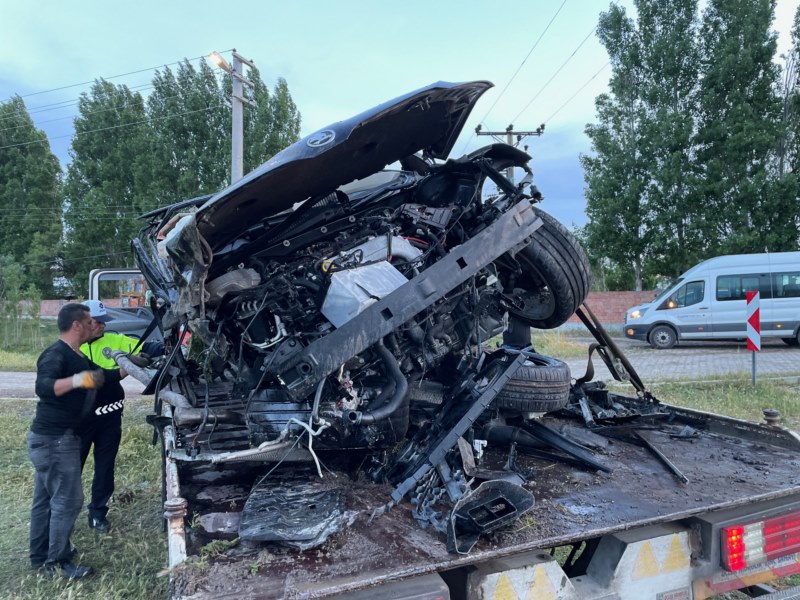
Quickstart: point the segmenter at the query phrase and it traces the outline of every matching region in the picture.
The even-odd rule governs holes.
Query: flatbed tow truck
[[[174,598],[329,598],[488,599],[527,598],[546,599],[701,600],[735,590],[769,599],[800,597],[800,587],[777,591],[764,584],[800,572],[800,436],[771,420],[761,424],[660,403],[652,398],[620,350],[584,305],[578,314],[599,342],[593,346],[617,379],[628,379],[640,393],[635,398],[599,392],[619,410],[636,412],[640,417],[605,427],[586,414],[583,419],[562,411],[541,416],[538,422],[590,452],[602,470],[564,453],[517,451],[517,445],[486,447],[477,468],[522,473],[536,505],[509,524],[481,537],[468,553],[452,552],[443,534],[419,526],[408,501],[385,507],[393,488],[327,471],[321,480],[344,490],[349,525],[316,548],[304,551],[235,539],[241,510],[255,476],[250,468],[238,469],[236,463],[214,464],[205,456],[187,452],[188,440],[198,432],[174,426],[168,404],[164,403],[160,435],[164,460],[164,497]],[[228,429],[222,450],[248,447],[245,434],[231,425],[219,425]],[[116,360],[144,382],[151,376],[120,355]],[[229,398],[210,396],[214,411],[224,411]],[[659,413],[647,416],[641,407],[656,402]],[[216,552],[200,551],[216,538]]]

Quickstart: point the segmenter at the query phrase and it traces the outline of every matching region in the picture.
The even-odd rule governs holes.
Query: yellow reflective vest
[[[106,369],[114,369],[119,367],[114,360],[103,355],[103,349],[107,347],[113,350],[121,350],[125,352],[131,352],[139,340],[135,338],[116,333],[105,333],[103,336],[91,342],[82,344],[80,348],[81,352],[89,358],[91,362],[100,367]]]

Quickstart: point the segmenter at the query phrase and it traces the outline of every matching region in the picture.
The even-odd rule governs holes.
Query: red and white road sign
[[[760,325],[760,296],[758,291],[746,291],[747,322],[746,326],[747,330],[747,344],[748,350],[756,352],[760,350],[761,346]]]

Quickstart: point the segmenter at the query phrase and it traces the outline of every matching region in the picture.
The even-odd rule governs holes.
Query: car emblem
[[[315,133],[311,135],[307,141],[307,145],[311,147],[320,147],[329,144],[334,141],[336,135],[334,131],[329,129],[327,129]]]

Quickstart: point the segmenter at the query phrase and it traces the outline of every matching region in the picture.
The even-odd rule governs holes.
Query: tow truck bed
[[[347,509],[360,511],[354,523],[328,540],[321,548],[303,552],[278,547],[241,543],[200,571],[189,562],[175,578],[176,595],[195,598],[312,598],[330,596],[430,572],[441,572],[529,551],[574,544],[612,533],[660,523],[676,523],[704,513],[742,506],[755,506],[775,499],[800,500],[800,441],[792,431],[674,407],[674,420],[646,432],[647,437],[689,480],[684,484],[644,447],[612,439],[594,456],[612,469],[611,473],[596,472],[553,461],[518,454],[516,467],[530,479],[526,487],[534,493],[537,505],[511,526],[483,537],[466,557],[448,553],[443,535],[421,527],[412,516],[410,503],[404,502],[369,522],[372,511],[386,502],[393,488],[365,482],[346,481]],[[508,456],[494,448],[486,454],[484,466],[500,469]],[[546,415],[542,422],[553,428],[578,427],[575,421]],[[699,433],[687,439],[674,438],[687,423]]]

